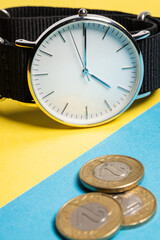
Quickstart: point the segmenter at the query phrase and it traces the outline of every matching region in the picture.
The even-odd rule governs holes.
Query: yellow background
[[[91,148],[149,108],[155,104],[160,100],[160,89],[144,100],[138,100],[123,114],[115,120],[102,126],[86,129],[78,129],[67,127],[55,122],[43,114],[38,108],[21,106],[17,101],[8,100],[0,103],[0,208],[4,205],[29,189],[50,175],[70,162],[83,153]],[[89,8],[124,11],[137,14],[142,11],[148,10],[155,16],[160,16],[160,5],[159,0],[136,0],[132,1],[124,0],[121,1],[117,0],[108,1],[102,0],[72,0],[42,1],[44,0],[21,1],[19,0],[15,1],[7,0],[0,3],[0,8],[4,8],[16,6],[35,5],[65,7]]]
[[[75,7],[79,8],[83,7],[88,8],[102,9],[109,10],[115,10],[129,12],[138,14],[139,12],[148,10],[149,11],[155,16],[160,16],[160,4],[159,0],[109,0],[111,1],[103,0],[54,0],[56,1],[51,0],[45,1],[47,0],[8,0],[4,1],[1,1],[0,6],[0,8],[4,8],[16,6],[27,6],[31,5],[35,6],[36,5],[47,6],[68,7]]]

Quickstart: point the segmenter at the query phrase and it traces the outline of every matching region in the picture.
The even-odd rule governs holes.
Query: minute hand
[[[84,60],[85,66],[85,70],[87,67],[87,40],[86,37],[87,39],[86,33],[87,35],[86,31],[86,28],[84,24],[83,23],[83,27],[84,41],[84,50],[85,60],[84,58],[85,62]]]
[[[98,78],[92,74],[88,73],[89,77],[90,76],[101,83],[109,88],[111,88],[111,86],[106,83]]]

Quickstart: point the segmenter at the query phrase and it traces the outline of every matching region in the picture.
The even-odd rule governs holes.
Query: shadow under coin
[[[84,190],[84,194],[89,192],[93,192],[92,191],[84,187],[81,182],[79,176],[79,172],[75,178],[76,178],[75,185],[76,183],[76,189],[77,187],[80,188],[83,192]]]
[[[55,232],[60,238],[61,240],[62,238],[62,237],[57,229],[56,224],[56,216],[55,216],[51,223],[53,232]],[[58,212],[57,211],[57,213],[58,213]]]

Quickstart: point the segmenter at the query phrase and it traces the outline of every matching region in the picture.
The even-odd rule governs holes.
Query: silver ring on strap
[[[137,17],[138,20],[140,20],[144,21],[147,16],[151,16],[151,13],[148,11],[144,11],[140,13]]]

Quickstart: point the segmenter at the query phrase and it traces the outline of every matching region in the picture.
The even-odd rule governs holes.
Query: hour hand
[[[96,80],[109,88],[111,88],[111,86],[105,82],[101,80],[97,77],[95,75],[91,74],[88,72],[88,75],[95,79]]]

